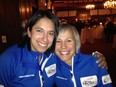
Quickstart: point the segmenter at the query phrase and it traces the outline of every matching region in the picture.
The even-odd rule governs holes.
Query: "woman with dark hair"
[[[57,28],[59,24],[59,21],[57,17],[51,12],[47,10],[44,11],[40,10],[39,10],[32,16],[27,24],[23,39],[21,43],[17,45],[15,45],[7,49],[4,53],[0,55],[0,86],[9,87],[43,87],[43,84],[44,86],[45,87],[52,87],[54,83],[54,77],[56,70],[56,66],[54,58],[51,57],[52,54],[50,53],[54,51],[54,46],[55,40],[57,36]],[[41,70],[44,68],[44,64],[47,66],[46,71],[45,70]],[[48,72],[47,75],[50,77],[46,77],[46,72]],[[52,70],[52,72],[50,72],[48,71]],[[47,59],[51,58],[50,59],[50,60]],[[45,55],[44,53],[45,51]],[[43,66],[42,64],[43,62]],[[44,84],[42,83],[44,82]],[[48,66],[50,67],[47,67]],[[42,69],[41,68],[42,66]],[[49,78],[49,81],[48,79]],[[44,81],[43,80],[44,78]]]

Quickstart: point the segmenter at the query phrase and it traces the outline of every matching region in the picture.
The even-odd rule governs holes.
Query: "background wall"
[[[38,2],[37,4],[37,1],[39,0],[0,0],[0,53],[8,47],[18,42],[19,41],[20,41],[22,33],[22,26],[25,26],[26,22],[30,17],[32,13],[36,10]]]

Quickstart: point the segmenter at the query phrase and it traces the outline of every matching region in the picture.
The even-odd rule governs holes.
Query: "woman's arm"
[[[97,64],[98,62],[99,67],[105,68],[108,69],[108,65],[107,64],[106,59],[103,54],[97,51],[96,51],[92,53],[92,55],[99,58],[96,62]]]

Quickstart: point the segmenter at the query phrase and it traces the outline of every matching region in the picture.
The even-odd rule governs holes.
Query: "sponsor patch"
[[[95,75],[93,76],[89,76],[80,78],[82,87],[93,87],[97,85],[97,76]]]
[[[105,85],[113,82],[111,80],[109,73],[108,75],[102,76],[102,81],[103,85]]]
[[[46,73],[48,77],[50,77],[56,73],[56,64],[53,64],[45,68]]]
[[[0,85],[0,87],[4,87],[4,85]]]

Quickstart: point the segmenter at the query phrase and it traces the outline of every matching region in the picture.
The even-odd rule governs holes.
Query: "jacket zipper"
[[[74,57],[72,57],[72,70],[70,71],[72,75],[72,81],[74,85],[74,87],[78,87],[76,85],[76,80],[74,74]]]

